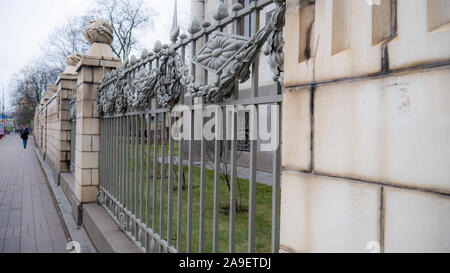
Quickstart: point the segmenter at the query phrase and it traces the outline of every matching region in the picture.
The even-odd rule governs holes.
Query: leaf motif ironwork
[[[284,24],[285,2],[275,0],[277,7],[273,14],[269,24],[260,30],[243,46],[226,66],[218,75],[217,79],[214,83],[207,85],[202,85],[198,83],[192,82],[187,85],[187,89],[193,96],[202,97],[205,101],[210,103],[221,102],[225,98],[230,97],[238,81],[242,83],[248,80],[251,74],[251,65],[270,36],[269,45],[270,50],[267,51],[271,59],[276,60],[271,63],[271,68],[275,73],[274,80],[282,81],[282,73],[283,69],[282,64],[283,59],[281,33]]]

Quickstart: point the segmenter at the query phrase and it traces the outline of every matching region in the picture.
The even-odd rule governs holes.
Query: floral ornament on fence
[[[155,82],[155,89],[158,102],[164,107],[168,107],[172,108],[179,100],[184,86],[192,81],[192,79],[187,69],[184,65],[181,56],[175,51],[173,47],[169,47],[162,50],[160,54],[160,67],[156,69],[159,72],[156,74],[157,78]]]
[[[264,55],[269,56],[269,65],[274,75],[273,80],[279,82],[283,87],[284,83],[284,55],[283,48],[284,44],[283,35],[283,27],[285,24],[285,18],[284,13],[272,17],[269,23],[274,30],[269,36],[266,43],[264,51]],[[283,5],[283,1],[275,1],[280,9]]]
[[[282,83],[283,77],[283,65],[284,59],[282,51],[282,29],[284,25],[285,2],[275,0],[277,7],[273,14],[269,24],[260,30],[234,54],[231,60],[227,61],[224,66],[220,68],[216,82],[208,85],[201,85],[192,81],[186,88],[193,96],[201,97],[211,103],[220,102],[231,96],[238,81],[242,83],[246,81],[250,78],[251,72],[250,68],[252,64],[257,57],[263,45],[267,42],[265,54],[269,56],[269,64],[274,74],[274,79]],[[202,51],[196,58],[197,60],[202,55]],[[216,65],[215,59],[213,64]],[[209,62],[214,59],[212,57]]]
[[[208,41],[200,52],[193,60],[194,63],[212,72],[220,73],[223,69],[229,62],[234,55],[245,45],[248,40],[245,37],[227,34],[218,31],[212,39]]]
[[[173,107],[179,100],[183,88],[189,84],[192,80],[187,67],[183,65],[183,61],[180,55],[171,47],[166,46],[161,48],[157,47],[159,62],[159,67],[149,71],[143,67],[138,71],[134,79],[130,80],[128,74],[131,70],[123,67],[112,71],[104,76],[102,85],[100,85],[97,100],[98,106],[97,108],[100,114],[122,113],[126,111],[143,109],[149,106],[151,98],[156,97],[157,101],[163,107]]]

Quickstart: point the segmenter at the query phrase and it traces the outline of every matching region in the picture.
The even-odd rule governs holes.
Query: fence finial
[[[69,66],[76,66],[78,62],[82,59],[82,55],[79,53],[73,53],[66,57],[66,64]]]
[[[101,57],[111,59],[117,59],[113,53],[110,46],[113,40],[113,29],[110,23],[106,21],[102,20],[91,20],[89,25],[85,28],[83,33],[84,35],[91,45],[86,55],[90,56]]]
[[[75,67],[82,58],[83,56],[79,53],[73,53],[66,57],[66,62],[67,66],[63,74],[76,74],[76,70]]]
[[[158,40],[157,40],[154,45],[153,50],[156,54],[160,52],[162,49],[162,45],[160,41]]]
[[[102,43],[111,44],[113,40],[113,30],[111,25],[109,22],[102,20],[91,20],[89,25],[85,28],[83,33],[84,35],[91,44],[96,43]]]
[[[201,28],[200,21],[195,17],[194,17],[191,22],[188,28],[188,32],[192,35],[193,35],[201,30]]]
[[[229,15],[228,12],[226,4],[222,1],[219,1],[215,14],[214,13],[213,18],[217,21],[219,21],[225,18]]]
[[[177,0],[173,0],[175,1],[174,6],[174,10],[173,19],[172,28],[170,34],[171,41],[174,43],[177,41],[178,36],[180,32],[180,28],[178,27],[177,16]]]

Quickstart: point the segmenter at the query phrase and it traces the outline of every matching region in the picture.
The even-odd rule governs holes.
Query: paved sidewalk
[[[34,150],[34,140],[30,137],[27,149],[23,150],[22,142],[18,135],[10,135],[0,141],[0,253],[5,252],[22,253],[67,253],[66,247],[67,241],[61,222],[51,196],[46,179],[37,160]]]

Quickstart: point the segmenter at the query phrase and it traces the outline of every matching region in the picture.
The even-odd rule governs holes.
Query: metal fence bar
[[[160,196],[160,233],[159,233],[162,239],[164,238],[164,223],[165,219],[164,214],[164,205],[165,175],[166,175],[165,170],[165,121],[166,121],[165,117],[165,113],[161,113],[161,165]],[[163,250],[162,247],[161,245],[160,252],[164,251]]]
[[[99,150],[100,148],[99,161],[99,173],[100,185],[103,186],[103,182],[102,184],[103,178],[103,169],[104,171],[103,162],[103,157],[104,153],[103,146],[103,138],[104,134],[103,127],[103,122],[102,118],[99,122],[100,129]],[[72,138],[71,141],[73,141]],[[72,149],[71,152],[72,154]]]
[[[215,156],[214,160],[215,164],[214,177],[214,198],[213,231],[213,243],[212,252],[214,253],[218,252],[219,244],[219,215],[220,181],[220,156],[222,147],[221,142],[223,141],[215,139]]]
[[[108,169],[111,170],[111,158],[112,146],[111,139],[112,138],[108,137],[107,147],[108,155],[107,159]],[[107,175],[107,179],[106,181],[107,185],[107,189],[109,193],[111,189],[111,172],[108,172]],[[107,119],[107,135],[110,136],[111,134],[111,119]]]
[[[113,167],[112,171],[113,175],[112,191],[113,196],[117,196],[117,160],[116,162],[118,152],[117,139],[117,118],[115,117],[116,118],[112,118],[112,128],[113,150],[113,159],[112,157]]]
[[[102,179],[102,184],[103,188],[106,188],[107,179],[106,178],[106,173],[107,167],[106,163],[107,153],[107,143],[106,134],[107,136],[106,125],[107,119],[105,119],[101,122],[103,123],[102,127],[104,135],[102,142],[103,142],[102,146],[103,152],[104,156],[103,154],[102,164],[105,171],[103,172]]]
[[[121,149],[121,141],[120,134],[121,130],[120,123],[120,118],[116,118],[116,135],[117,143],[116,166],[117,177],[116,180],[116,195],[120,202],[120,199],[121,193],[120,189],[121,183],[120,185],[121,177],[121,170],[122,172],[120,165],[121,167],[120,161]]]
[[[139,116],[135,114],[135,161],[134,172],[135,176],[134,183],[134,206],[135,216],[138,217],[138,180],[139,174],[138,170],[139,166]]]
[[[114,144],[115,148],[114,163],[114,169],[113,169],[115,177],[114,184],[114,196],[119,196],[119,164],[118,160],[119,152],[119,136],[118,132],[119,128],[118,123],[118,117],[115,117],[113,123],[114,121],[114,138],[115,142]],[[115,208],[115,213],[118,217],[119,214],[117,209],[118,207],[116,203]]]
[[[158,136],[157,115],[156,113],[154,116],[154,130],[153,135],[154,133],[153,150],[153,205],[152,224],[152,228],[156,233],[157,206],[157,155],[158,151],[157,146]],[[156,241],[155,244],[155,250],[157,249],[156,246]],[[156,107],[156,99],[155,101],[155,109]]]
[[[174,167],[173,163],[174,151],[174,144],[173,137],[171,133],[170,128],[172,128],[172,119],[170,115],[170,113],[168,117],[169,123],[168,139],[169,141],[169,153],[168,158],[169,162],[168,171],[168,202],[167,235],[167,241],[169,246],[172,245],[172,233],[173,213],[173,182],[174,176],[173,178]]]
[[[237,157],[236,159],[237,151],[237,115],[236,111],[233,111],[232,116],[232,128],[233,128],[231,144],[231,170],[230,193],[230,202],[229,213],[230,217],[229,228],[229,252],[234,254],[235,250],[235,231],[236,225],[235,221],[236,217],[236,186],[237,182],[236,169]]]
[[[188,201],[187,207],[188,205],[187,212],[187,246],[186,251],[187,253],[191,252],[192,248],[192,206],[193,176],[193,149],[194,129],[194,125],[193,112],[191,109],[190,114],[190,138],[188,141],[188,198],[187,203]],[[193,58],[196,54],[197,41],[192,39],[191,46],[191,58]],[[193,63],[191,63],[191,70],[190,70],[192,78],[196,80],[196,65]],[[191,98],[191,105],[193,102]]]
[[[162,215],[161,211],[163,208],[161,204],[163,204],[163,199],[160,198],[160,230],[159,235],[161,239],[163,239],[163,235],[161,218],[163,218],[163,213]],[[163,142],[163,133],[164,129],[161,125],[160,139],[161,145]],[[160,59],[158,55],[155,60],[155,63],[156,67],[160,67]],[[160,107],[156,97],[154,101],[155,105],[155,112]],[[158,115],[155,115],[155,128],[159,127],[158,126]],[[158,252],[162,252],[163,245],[159,243],[159,247],[157,248]],[[161,192],[163,193],[164,192],[162,183],[160,183],[160,195],[161,197]],[[154,148],[157,153],[159,149],[158,145],[157,141]],[[159,164],[158,154],[155,160],[155,164]],[[163,176],[161,172],[161,180]],[[162,161],[161,163],[161,169],[162,167]],[[158,181],[154,182],[157,183],[157,182]],[[156,170],[157,172],[157,167]]]
[[[119,118],[114,118],[114,146],[115,150],[114,159],[114,196],[118,196],[119,194],[119,145]]]
[[[203,138],[201,141],[201,164],[200,185],[200,216],[199,237],[199,252],[202,253],[203,251],[204,245],[205,223],[204,215],[205,213],[205,198],[206,200],[205,194],[206,194],[205,190],[206,176],[205,171],[206,173],[205,160],[205,142]]]
[[[108,119],[105,119],[104,122],[104,133],[105,131],[104,148],[105,154],[104,161],[104,165],[105,169],[109,169],[108,166],[108,152],[109,154],[108,147],[108,138],[106,138],[106,137],[108,133]],[[103,185],[103,186],[106,190],[108,186],[108,174],[105,170],[104,174]]]
[[[151,117],[149,113],[147,113],[146,116],[147,140],[147,144],[146,165],[146,222],[146,226],[150,228],[150,167],[150,163],[151,155],[150,157],[151,149]],[[146,240],[146,252],[149,252],[150,248],[150,239],[148,234],[147,233]]]
[[[205,208],[205,194],[206,172],[205,159],[206,161],[205,155],[206,151],[205,150],[205,140],[203,136],[203,131],[201,134],[201,164],[200,187],[200,212],[199,235],[199,252],[202,253],[204,246],[204,236],[205,230],[204,232],[205,224],[204,220]],[[208,84],[208,70],[203,69],[203,84]],[[205,32],[204,37],[204,44],[208,43],[209,37],[208,33]],[[201,119],[202,129],[204,124],[203,111],[203,101],[202,104],[202,115]]]
[[[183,159],[182,160],[183,141],[180,136],[178,143],[178,182],[177,215],[177,242],[176,249],[181,252],[182,240],[182,217],[183,193],[184,170]],[[184,64],[185,63],[186,51],[186,47],[184,44],[181,49],[181,56]],[[184,104],[185,100],[184,95],[184,88],[183,88],[180,99],[180,104]]]
[[[142,223],[144,219],[143,210],[144,190],[144,116],[142,115],[140,116],[141,122],[140,130],[141,148],[140,167],[140,211],[139,215],[141,219]]]
[[[130,194],[129,196],[130,188],[129,189],[130,181],[130,176],[129,172],[130,166],[130,121],[128,116],[125,117],[126,121],[126,147],[125,145],[126,153],[126,168],[125,175],[126,179],[125,183],[125,187],[126,195],[125,193],[126,199],[126,208],[131,211],[130,208]]]
[[[194,124],[193,113],[194,112],[190,111],[191,116],[190,123],[190,131],[189,150],[188,161],[189,159],[188,180],[188,198],[187,221],[187,253],[190,253],[192,249],[192,207],[193,199],[192,201],[193,181],[193,150],[194,128]]]
[[[199,233],[199,252],[202,253],[203,251],[204,246],[205,222],[204,216],[205,212],[205,195],[206,171],[205,160],[206,162],[205,153],[206,153],[205,146],[205,140],[203,136],[203,134],[201,134],[201,160],[200,187],[200,214]],[[201,124],[203,125],[204,123],[204,119],[202,115],[201,120]]]
[[[105,169],[103,165],[103,159],[104,153],[103,144],[104,146],[103,138],[105,134],[104,135],[104,130],[103,128],[104,124],[103,119],[100,119],[99,123],[100,129],[100,137],[99,142],[100,140],[99,146],[100,150],[99,161],[99,173],[100,185],[103,186],[103,182],[102,184],[103,178],[103,172]],[[71,153],[74,152],[71,148]],[[73,141],[72,137],[71,140],[72,141]]]
[[[114,140],[113,129],[114,131],[113,124],[114,126],[112,117],[109,120],[109,135],[112,136],[108,139],[110,139],[109,144],[110,156],[109,160],[110,172],[110,176],[108,181],[109,189],[108,187],[108,192],[113,193],[114,179],[114,169],[114,144]]]
[[[181,251],[182,241],[182,226],[183,194],[184,169],[182,154],[183,144],[183,140],[179,140],[178,143],[178,151],[179,149],[178,156],[178,198],[177,203],[178,201],[177,212],[177,245],[176,247],[178,251]]]
[[[250,140],[250,166],[249,189],[249,202],[248,245],[248,252],[252,254],[255,250],[255,226],[256,204],[256,176],[257,144],[257,140]],[[259,94],[258,86],[259,88],[259,54],[252,63],[251,94],[251,98],[256,98]],[[259,29],[260,15],[260,11],[256,10],[252,15],[252,30],[256,33]],[[255,117],[251,116],[252,122]],[[255,128],[249,128],[252,130]]]
[[[120,200],[123,207],[125,203],[124,192],[125,194],[125,188],[124,186],[126,181],[125,178],[125,174],[126,170],[125,165],[125,130],[124,117],[121,117],[120,119],[121,135],[121,170],[122,168],[121,175],[121,191]]]
[[[109,121],[109,136],[110,144],[109,148],[110,152],[109,165],[111,171],[110,172],[110,177],[108,182],[109,184],[108,192],[111,194],[115,194],[113,193],[114,179],[114,148],[115,150],[114,143],[114,127],[113,118],[110,118]]]
[[[280,188],[281,160],[280,137],[278,134],[277,138],[275,151],[273,153],[273,178],[272,201],[272,253],[279,253],[280,237],[279,233],[280,223]],[[276,124],[281,127],[281,116],[279,112]],[[281,128],[272,128],[272,131],[279,133]],[[280,112],[280,108],[281,104],[272,104],[279,107],[278,108]],[[280,90],[281,86],[278,86],[278,90]]]
[[[110,175],[108,183],[109,184],[108,191],[111,194],[113,194],[114,178],[114,152],[114,140],[113,129],[114,131],[113,124],[113,118],[111,118],[108,120],[109,124],[109,148],[110,152],[109,157],[109,161]]]
[[[109,166],[110,170],[113,170],[114,166],[113,165],[114,144],[113,127],[113,121],[111,117],[109,120],[108,118],[109,128],[108,127],[109,135],[109,152],[110,150],[109,157]],[[113,186],[114,172],[112,171],[109,172],[108,187],[108,192],[111,193],[112,193]]]
[[[135,165],[135,151],[134,130],[134,116],[130,116],[130,138],[131,144],[130,142],[131,150],[131,161],[130,174],[131,178],[130,183],[130,208],[129,208],[132,213],[132,215],[135,215],[134,204],[134,198],[133,200],[134,194],[134,185],[135,177],[134,173]]]
[[[118,151],[119,153],[118,146],[118,124],[117,122],[118,118],[113,118],[114,128],[114,170],[113,168],[114,174],[114,189],[113,187],[114,196],[118,196],[118,170],[119,172],[118,163]]]

